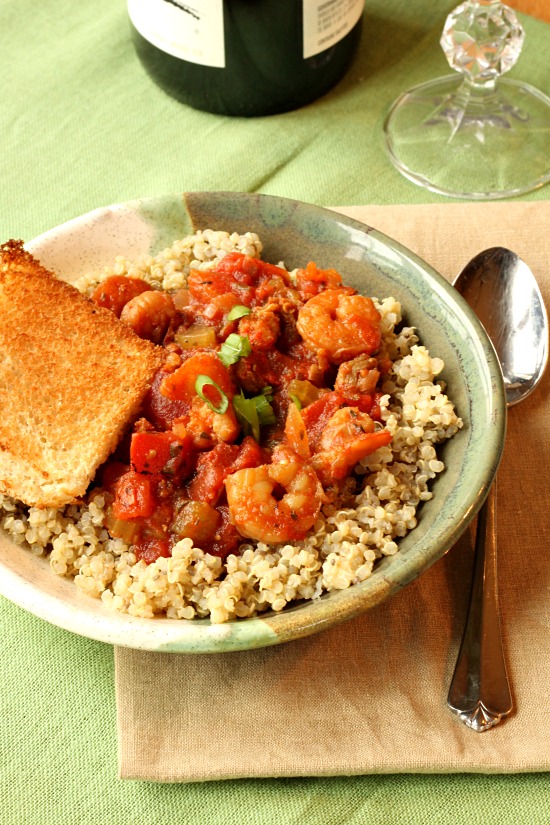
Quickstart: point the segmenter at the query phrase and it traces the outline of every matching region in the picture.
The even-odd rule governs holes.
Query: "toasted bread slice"
[[[58,508],[83,496],[97,469],[115,448],[126,426],[137,414],[154,374],[164,361],[162,349],[140,338],[108,310],[96,306],[75,289],[48,271],[24,249],[21,241],[9,241],[0,248],[0,490],[28,505]]]

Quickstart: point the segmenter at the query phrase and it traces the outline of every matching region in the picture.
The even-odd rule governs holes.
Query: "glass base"
[[[536,89],[524,83],[502,78],[491,88],[474,86],[460,75],[451,75],[414,87],[400,96],[393,105],[384,124],[386,146],[391,160],[398,170],[411,181],[433,192],[457,198],[485,200],[512,197],[538,188],[550,181],[550,99]]]

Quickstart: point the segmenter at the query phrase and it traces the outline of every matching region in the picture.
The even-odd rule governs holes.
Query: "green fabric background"
[[[0,0],[0,241],[13,237],[28,240],[53,226],[99,206],[135,198],[189,190],[247,190],[292,197],[322,205],[424,203],[444,200],[405,181],[385,158],[381,127],[389,104],[406,87],[448,72],[438,41],[444,16],[455,4],[450,0],[367,0],[362,45],[358,59],[344,81],[322,100],[301,110],[266,119],[231,119],[195,112],[168,98],[145,76],[132,51],[124,0],[95,0],[94,4],[64,0]],[[0,598],[0,824],[5,825],[98,825],[165,825],[169,823],[238,823],[258,825],[342,823],[353,825],[367,823],[550,823],[547,774],[500,776],[373,776],[350,778],[240,781],[202,785],[168,785],[118,781],[112,648],[54,628]],[[550,94],[550,26],[523,16],[527,37],[525,53],[510,76],[527,80]],[[525,197],[532,200],[549,198],[547,188]]]

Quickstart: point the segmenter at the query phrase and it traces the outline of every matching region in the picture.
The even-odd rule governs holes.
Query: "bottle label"
[[[364,7],[364,0],[303,0],[303,53],[304,59],[314,56],[336,44],[352,29],[361,17]]]
[[[225,60],[223,10],[223,0],[192,0],[188,3],[181,0],[128,0],[128,13],[133,25],[142,36],[156,47],[173,56],[189,62],[214,67],[225,68]]]

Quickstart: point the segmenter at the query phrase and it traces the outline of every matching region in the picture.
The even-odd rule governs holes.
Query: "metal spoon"
[[[524,261],[508,249],[495,247],[478,254],[455,279],[454,285],[474,310],[494,344],[502,369],[508,407],[518,403],[531,393],[542,376],[548,357],[548,320],[541,294],[533,274]],[[468,726],[479,733],[497,724],[512,711],[513,703],[506,670],[501,637],[497,588],[495,511],[496,507],[496,479],[478,516],[474,569],[469,610],[460,650],[447,701],[448,706]]]

